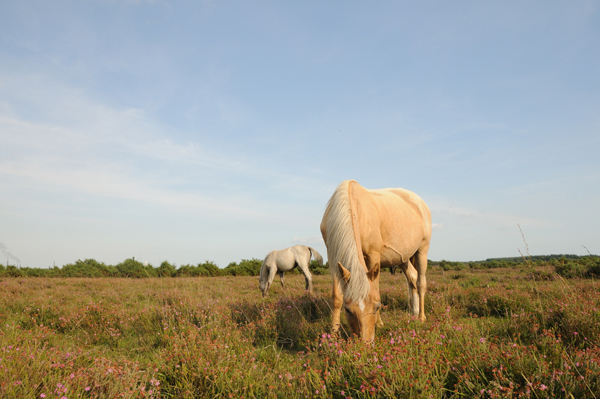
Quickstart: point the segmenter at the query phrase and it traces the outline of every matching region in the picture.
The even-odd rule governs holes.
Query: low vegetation
[[[448,270],[433,266],[428,274],[427,320],[424,324],[407,316],[406,285],[404,275],[384,272],[381,277],[384,328],[378,329],[374,344],[365,344],[342,332],[340,336],[330,336],[330,276],[314,276],[315,294],[310,297],[304,290],[304,277],[291,274],[284,290],[277,282],[266,299],[261,298],[256,277],[240,274],[207,278],[126,278],[0,277],[0,397],[57,398],[212,398],[216,397],[259,398],[369,398],[373,397],[474,398],[528,397],[600,398],[600,284],[593,274],[558,272],[579,263],[570,259],[554,267],[523,263],[519,267]],[[175,276],[182,268],[161,268],[165,276]],[[597,267],[594,258],[588,266]]]
[[[61,268],[56,266],[48,269],[24,267],[17,267],[13,265],[0,265],[0,277],[89,277],[93,278],[106,277],[144,278],[161,277],[205,277],[228,276],[258,276],[263,261],[259,259],[244,259],[238,263],[233,262],[223,269],[219,268],[215,263],[208,261],[195,265],[187,264],[177,267],[164,260],[159,267],[154,267],[150,264],[140,262],[134,258],[130,258],[116,265],[107,265],[94,259],[78,260],[74,263],[65,265]],[[318,275],[328,274],[327,266],[319,265],[317,261],[313,260],[310,265],[311,273]],[[292,273],[299,273],[295,269]]]
[[[65,265],[61,268],[56,266],[47,269],[24,267],[17,267],[13,265],[0,265],[0,277],[117,277],[140,278],[165,277],[206,277],[229,276],[258,276],[263,261],[259,259],[244,259],[239,262],[232,262],[226,267],[222,269],[209,260],[195,265],[188,264],[177,267],[164,260],[159,267],[154,267],[131,258],[116,265],[107,265],[94,259],[78,260],[74,263]],[[498,258],[472,262],[440,261],[428,261],[430,268],[438,267],[445,271],[456,270],[510,268],[553,266],[556,273],[566,278],[575,277],[600,277],[600,257],[596,256],[558,255],[548,255],[546,256],[531,256],[527,258]],[[311,273],[315,275],[325,275],[329,274],[328,265],[320,265],[314,259],[310,264]],[[291,274],[298,274],[299,270],[292,270]]]

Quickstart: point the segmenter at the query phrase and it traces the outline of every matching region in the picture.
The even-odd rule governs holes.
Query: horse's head
[[[259,281],[259,289],[261,290],[263,298],[267,295],[267,292],[271,284],[272,280],[272,278],[270,278],[270,272],[266,266],[264,260],[260,270],[258,279]]]
[[[366,342],[374,341],[375,327],[379,319],[379,312],[381,305],[379,287],[379,276],[380,268],[378,264],[377,266],[367,272],[369,288],[368,294],[361,300],[354,302],[345,296],[343,304],[346,313],[346,317],[353,333]],[[338,269],[342,278],[346,284],[350,281],[351,273],[338,262]]]
[[[259,280],[259,288],[262,292],[262,296],[265,297],[270,286],[270,284],[267,277],[263,279],[262,275],[258,278]]]

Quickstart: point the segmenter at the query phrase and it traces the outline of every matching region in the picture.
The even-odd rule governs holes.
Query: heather
[[[55,266],[47,268],[18,267],[10,264],[4,265],[0,264],[0,277],[111,277],[142,278],[165,277],[205,277],[228,276],[258,276],[262,265],[262,259],[243,259],[239,262],[231,262],[225,268],[220,268],[212,261],[207,261],[195,264],[186,264],[178,266],[165,261],[156,267],[146,262],[141,262],[133,257],[125,260],[115,265],[109,265],[94,259],[77,260],[73,263],[66,264],[61,267]],[[552,266],[555,273],[565,278],[582,277],[600,277],[600,256],[590,254],[589,256],[567,255],[547,255],[512,258],[493,258],[480,261],[467,262],[449,261],[444,260],[438,261],[428,260],[429,268],[438,267],[444,271],[459,270],[509,268]],[[313,275],[329,275],[328,265],[321,265],[315,260],[311,260],[309,267]],[[288,273],[299,274],[298,268]]]
[[[0,277],[0,397],[61,398],[212,398],[216,397],[295,398],[360,398],[383,397],[448,398],[555,397],[592,398],[600,396],[600,286],[595,277],[573,273],[566,278],[553,266],[524,264],[520,267],[448,269],[436,266],[430,269],[425,324],[408,317],[406,309],[406,284],[403,274],[382,273],[381,282],[384,327],[377,330],[375,342],[368,345],[348,336],[345,329],[338,337],[330,336],[330,276],[314,276],[315,295],[305,293],[303,276],[288,275],[285,290],[276,281],[266,299],[261,297],[256,276],[231,276],[163,278],[126,278]]]

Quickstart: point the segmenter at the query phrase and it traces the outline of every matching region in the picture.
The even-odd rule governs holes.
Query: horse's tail
[[[323,259],[319,252],[314,249],[314,248],[307,246],[309,250],[312,254],[312,257],[316,260],[321,267],[323,264]]]
[[[368,294],[369,286],[365,268],[361,262],[359,252],[360,243],[356,241],[354,228],[359,229],[357,221],[353,221],[352,212],[351,184],[359,184],[352,180],[346,180],[339,185],[328,202],[324,217],[329,266],[331,274],[336,277],[338,281],[343,281],[337,266],[339,261],[352,275],[344,290],[345,294],[353,301],[358,302]],[[359,239],[361,234],[356,234]]]

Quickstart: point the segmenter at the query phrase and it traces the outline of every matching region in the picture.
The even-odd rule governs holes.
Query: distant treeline
[[[158,268],[131,258],[116,265],[107,265],[94,259],[78,260],[74,263],[66,264],[62,268],[55,266],[48,269],[0,265],[0,277],[110,277],[133,278],[164,277],[205,277],[228,276],[259,276],[262,260],[258,259],[243,259],[239,263],[233,262],[224,268],[219,268],[215,263],[208,261],[194,265],[188,264],[177,267],[164,260]],[[555,266],[555,272],[563,277],[600,277],[600,257],[593,255],[586,256],[570,255],[542,255],[538,256],[503,258],[489,258],[484,261],[464,262],[448,261],[444,260],[438,261],[427,260],[430,268],[436,266],[446,271],[453,270],[486,269],[544,266]],[[318,275],[329,274],[328,265],[319,266],[318,262],[313,260],[310,264],[311,273]],[[289,273],[295,274],[300,272],[296,269]]]
[[[581,256],[568,254],[560,254],[556,255],[540,255],[523,257],[489,258],[483,261],[460,262],[443,260],[439,261],[428,261],[429,266],[438,266],[445,270],[487,269],[502,268],[507,268],[522,267],[523,265],[534,266],[554,266],[569,263],[567,262],[585,263],[592,259],[598,259],[598,256],[592,255]]]
[[[62,268],[56,266],[47,269],[24,267],[17,267],[13,265],[0,265],[0,277],[110,277],[133,278],[164,277],[205,277],[228,276],[258,276],[262,265],[262,259],[244,259],[238,263],[233,262],[223,269],[219,268],[215,263],[208,261],[194,265],[187,264],[177,267],[164,260],[158,267],[154,267],[150,264],[145,264],[132,257],[116,265],[107,265],[94,259],[78,260],[74,263],[66,264]],[[323,274],[328,273],[327,266],[319,266],[316,261],[312,261],[309,268],[313,274]],[[295,269],[292,273],[299,273]]]
[[[584,256],[559,254],[561,255],[540,255],[524,257],[500,258],[489,258],[484,261],[466,262],[459,262],[442,260],[438,262],[433,261],[429,261],[429,266],[438,266],[445,271],[452,270],[483,269],[527,267],[542,266],[554,266],[556,274],[566,278],[580,277],[587,278],[592,277],[596,278],[600,277],[600,257],[596,255],[588,255]]]

